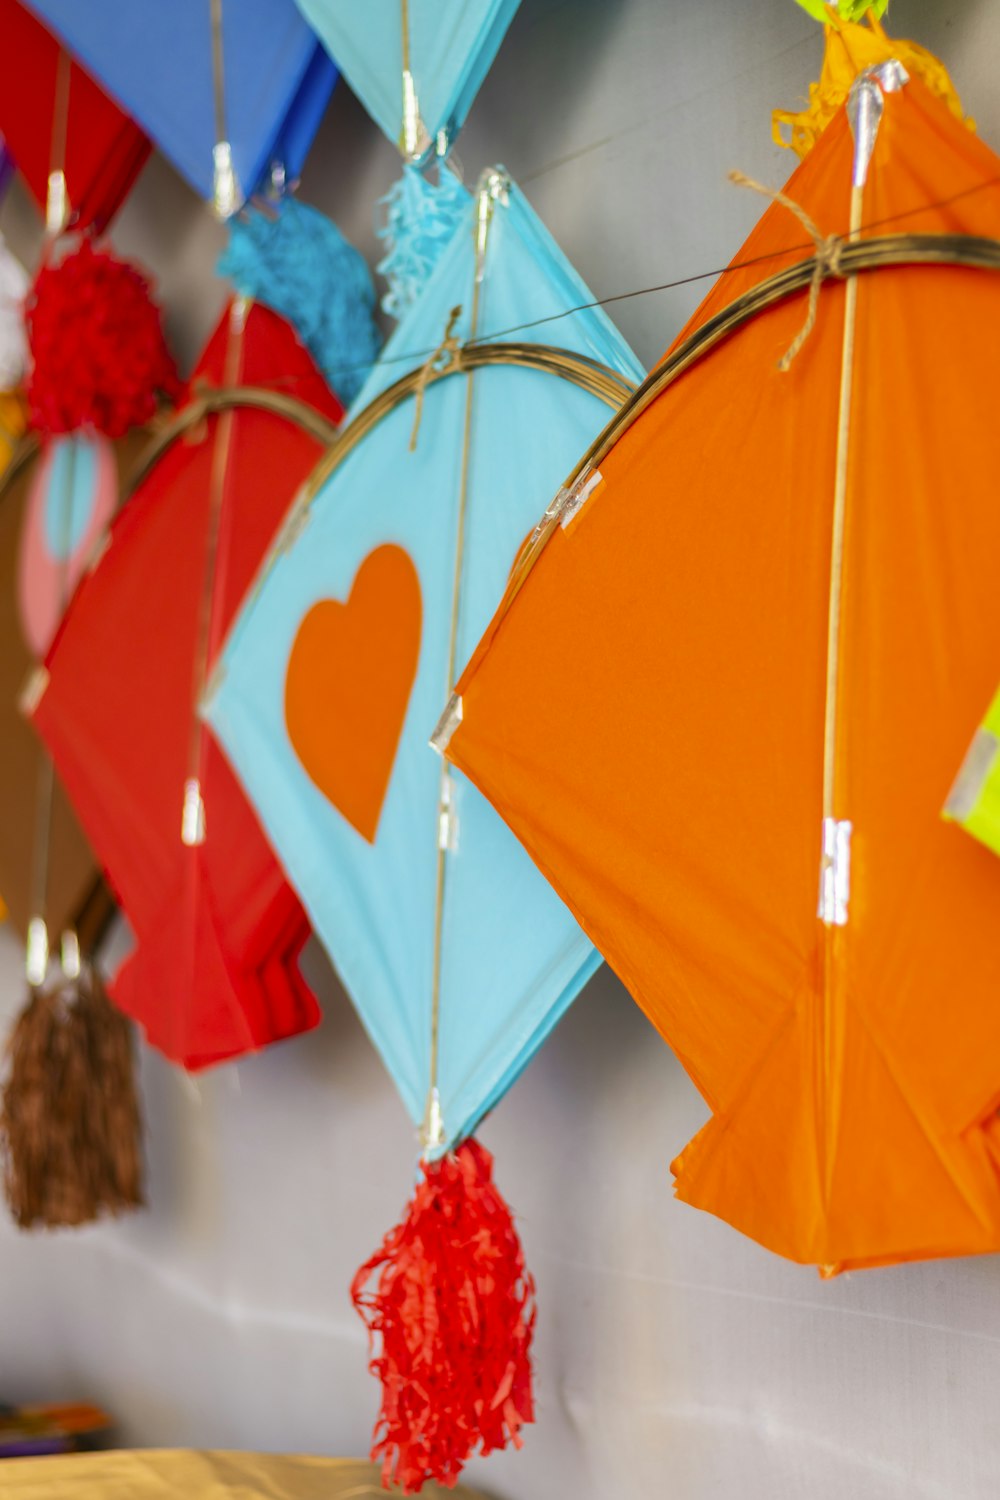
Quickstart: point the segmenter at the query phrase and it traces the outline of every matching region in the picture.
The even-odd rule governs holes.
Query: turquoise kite
[[[438,1090],[442,1123],[431,1145],[447,1147],[466,1137],[511,1083],[599,961],[590,944],[485,799],[460,777],[454,779],[442,909],[436,916],[441,764],[428,743],[447,693],[452,660],[461,668],[491,617],[519,547],[573,463],[608,417],[607,400],[543,369],[523,368],[519,351],[543,355],[542,337],[556,335],[562,350],[614,372],[614,399],[620,400],[641,368],[605,315],[593,307],[495,345],[489,334],[594,300],[517,189],[496,174],[491,195],[474,199],[417,307],[397,329],[353,407],[346,456],[323,478],[323,465],[293,514],[254,594],[233,627],[206,711],[416,1123],[427,1124],[430,1088]],[[482,344],[511,361],[448,376],[441,369],[471,337],[475,314]],[[461,574],[456,604],[456,560],[467,402],[471,416]],[[477,282],[475,237],[486,201],[482,280]],[[432,1001],[439,989],[438,1057],[432,1060]],[[366,437],[355,436],[387,398],[391,401]],[[385,625],[386,600],[394,612],[394,634]]]
[[[520,547],[578,457],[643,371],[562,255],[517,188],[498,170],[483,180],[416,305],[400,324],[350,412],[347,427],[308,481],[226,644],[204,708],[417,1126],[423,1143],[423,1175],[407,1217],[355,1279],[354,1300],[384,1349],[376,1363],[385,1395],[374,1451],[409,1492],[429,1475],[452,1483],[472,1450],[502,1447],[530,1417],[531,1282],[508,1210],[491,1182],[491,1158],[469,1135],[521,1072],[601,959],[487,800],[436,756],[428,743],[451,684],[487,625]],[[418,1287],[435,1286],[432,1319]]]
[[[379,126],[410,161],[419,161],[453,142],[490,67],[521,0],[362,0],[298,0],[299,7],[315,30],[349,84]]]

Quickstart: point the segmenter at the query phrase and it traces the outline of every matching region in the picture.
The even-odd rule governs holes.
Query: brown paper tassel
[[[15,1221],[22,1228],[76,1226],[144,1204],[140,1113],[136,1089],[130,1024],[109,1000],[97,973],[86,964],[78,977],[33,990],[7,1044],[8,1073],[0,1103],[0,1147],[3,1159],[5,1192]]]

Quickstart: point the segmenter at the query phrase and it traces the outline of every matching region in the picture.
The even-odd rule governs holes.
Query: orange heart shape
[[[347,601],[321,600],[310,608],[300,625],[289,656],[285,682],[284,718],[295,754],[313,783],[366,841],[374,843],[417,669],[422,625],[422,602],[417,571],[409,555],[399,545],[384,544],[372,551],[359,566]]]

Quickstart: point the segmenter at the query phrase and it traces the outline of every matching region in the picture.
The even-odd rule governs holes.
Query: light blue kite
[[[409,161],[420,161],[442,145],[441,131],[450,145],[461,128],[521,0],[297,0],[300,7],[349,84],[376,122]]]
[[[600,961],[574,920],[486,800],[432,751],[428,742],[455,679],[490,620],[517,552],[576,461],[643,371],[606,316],[593,306],[532,328],[524,326],[594,300],[513,183],[495,171],[476,194],[418,304],[398,327],[349,414],[348,424],[293,511],[227,643],[204,709],[242,782],[432,1156],[462,1141],[513,1082]]]

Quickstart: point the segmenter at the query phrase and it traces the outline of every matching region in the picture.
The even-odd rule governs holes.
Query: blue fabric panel
[[[459,131],[517,9],[520,0],[409,0],[410,60],[421,115],[431,140],[444,128],[453,139]],[[398,144],[402,129],[402,74],[403,58],[400,2],[391,0],[297,0],[301,8],[353,90],[389,138]]]
[[[212,197],[215,126],[209,0],[30,0],[30,7],[145,131],[203,199]],[[248,197],[268,174],[273,160],[282,159],[290,179],[299,175],[338,73],[292,0],[223,0],[223,28],[226,124],[240,186]]]

